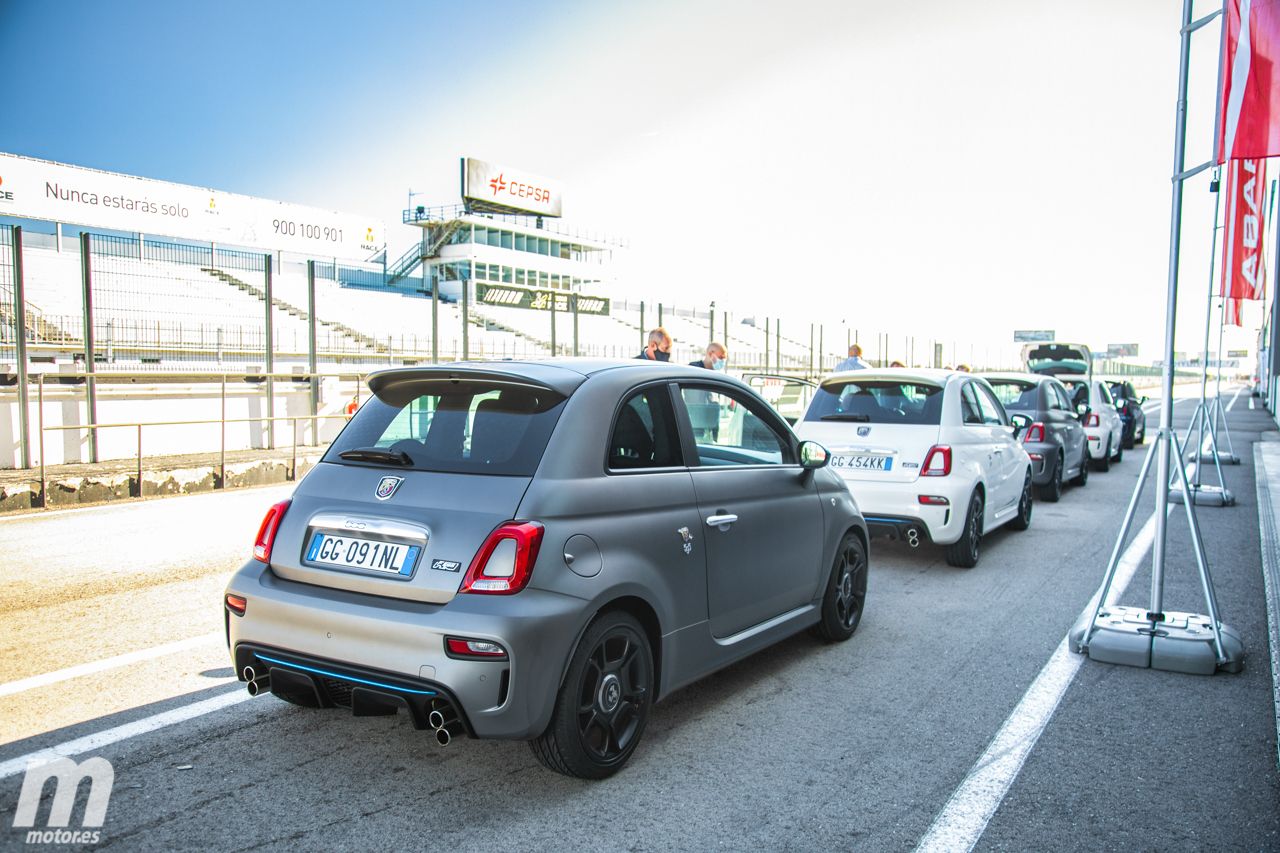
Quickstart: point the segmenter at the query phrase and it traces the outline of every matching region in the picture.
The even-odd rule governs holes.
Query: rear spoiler
[[[380,398],[400,396],[396,393],[411,385],[418,394],[425,387],[439,388],[464,382],[476,382],[494,386],[549,391],[561,397],[568,397],[587,378],[580,373],[544,365],[523,365],[526,369],[519,373],[480,366],[473,367],[467,366],[450,365],[424,367],[387,369],[375,372],[368,377],[367,384],[372,393]]]

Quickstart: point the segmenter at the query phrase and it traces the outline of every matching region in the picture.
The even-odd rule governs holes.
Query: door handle
[[[715,527],[724,532],[728,530],[732,524],[738,520],[737,514],[717,514],[706,517],[706,525],[709,527]]]

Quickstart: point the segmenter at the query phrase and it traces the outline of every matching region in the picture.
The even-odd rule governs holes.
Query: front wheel
[[[849,639],[857,628],[863,612],[866,594],[868,561],[865,548],[856,534],[848,533],[843,538],[839,546],[823,600],[821,620],[813,628],[814,635],[829,642],[841,642]]]
[[[1030,527],[1033,507],[1031,474],[1029,470],[1025,477],[1024,485],[1018,506],[1017,516],[1010,520],[1009,525],[1013,530],[1022,531],[1026,530]]]
[[[528,743],[537,760],[549,769],[566,775],[590,779],[603,779],[618,771],[627,762],[641,738],[652,702],[654,669],[650,644],[640,624],[626,612],[614,611],[600,616],[587,630],[576,649],[546,732]]]
[[[962,535],[959,540],[946,548],[946,558],[949,565],[962,568],[973,568],[979,559],[979,545],[982,535],[984,502],[981,493],[975,489],[970,501]]]

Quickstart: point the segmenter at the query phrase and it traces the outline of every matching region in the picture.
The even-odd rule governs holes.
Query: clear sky
[[[1180,4],[1170,0],[829,2],[463,3],[217,2],[0,2],[0,50],[6,69],[1,151],[399,220],[409,188],[440,204],[457,200],[458,156],[475,156],[560,179],[566,186],[566,218],[629,238],[621,296],[726,306],[742,314],[822,317],[836,340],[844,328],[1009,345],[1014,328],[1048,329],[1095,346],[1134,341],[1155,358],[1162,344]],[[1178,350],[1200,349],[1208,274],[1212,201],[1205,174],[1187,185]],[[1215,23],[1194,41],[1188,164],[1209,157],[1219,32]],[[389,229],[393,253],[407,247],[415,233],[396,224]]]

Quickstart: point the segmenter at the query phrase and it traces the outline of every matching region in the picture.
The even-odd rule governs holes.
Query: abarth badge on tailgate
[[[381,479],[375,491],[376,498],[380,500],[386,500],[392,497],[404,479],[400,477],[388,476]]]

